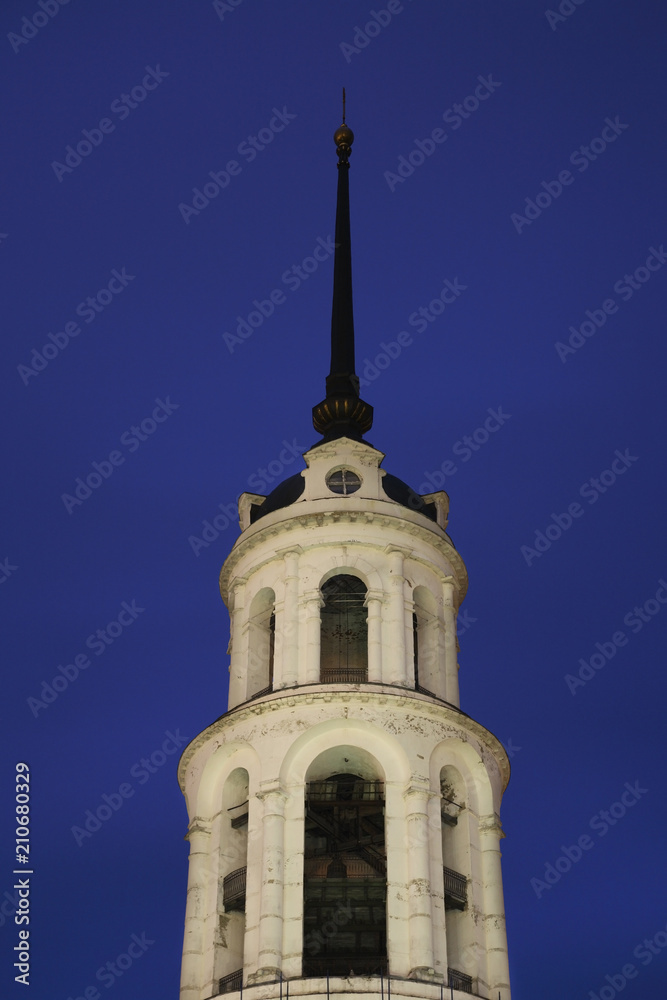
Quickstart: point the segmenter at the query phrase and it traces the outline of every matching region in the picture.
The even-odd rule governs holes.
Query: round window
[[[340,495],[348,495],[357,491],[361,485],[361,481],[358,475],[351,470],[343,468],[332,472],[326,477],[326,486],[333,492]]]

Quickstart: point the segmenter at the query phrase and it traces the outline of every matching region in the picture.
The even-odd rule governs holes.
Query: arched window
[[[474,917],[469,896],[471,887],[469,841],[469,821],[465,798],[465,784],[459,771],[450,764],[441,769],[441,797],[443,880],[447,945],[448,979],[456,988],[471,992],[472,976],[476,970],[476,958]]]
[[[222,800],[219,901],[218,908],[218,919],[221,932],[216,946],[215,977],[218,981],[218,993],[225,993],[239,989],[243,971],[248,831],[248,800],[249,781],[248,772],[243,768],[237,768],[231,772],[224,785]]]
[[[251,699],[268,693],[272,690],[273,684],[274,651],[275,643],[275,594],[271,588],[262,588],[251,603],[249,620],[248,653],[248,675],[247,698]]]
[[[365,603],[367,589],[361,580],[351,575],[338,575],[327,580],[322,587],[323,606],[321,612],[321,683],[358,683],[367,681],[368,671],[368,637],[367,614]]]
[[[378,769],[371,756],[344,746],[324,753],[310,768],[306,782],[304,861],[304,911],[303,976],[348,976],[352,972],[357,975],[377,975],[387,969],[386,928],[386,855],[384,809],[384,783],[377,777]],[[337,765],[342,768],[356,766],[356,772],[344,770],[329,773]]]
[[[414,605],[413,618],[414,663],[415,689],[424,693],[437,696],[439,687],[438,680],[438,671],[439,667],[438,656],[439,624],[437,616],[437,601],[426,587],[417,586],[413,594]]]

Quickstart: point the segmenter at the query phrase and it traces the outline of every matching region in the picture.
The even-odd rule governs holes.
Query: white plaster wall
[[[316,686],[290,695],[276,693],[242,707],[212,725],[187,748],[182,761],[181,778],[199,821],[210,825],[212,883],[217,884],[221,854],[220,831],[227,821],[220,808],[225,781],[235,768],[243,765],[249,773],[248,887],[244,963],[246,977],[261,979],[260,954],[262,891],[270,879],[274,895],[277,873],[266,864],[267,852],[274,848],[262,831],[265,789],[274,789],[284,796],[284,863],[279,874],[281,904],[280,967],[284,976],[295,977],[301,972],[304,785],[309,767],[323,752],[339,746],[356,747],[372,756],[385,780],[387,865],[388,869],[388,948],[392,975],[409,976],[415,969],[416,942],[409,932],[415,914],[411,908],[411,854],[423,852],[427,865],[436,840],[432,820],[426,820],[417,834],[409,828],[410,798],[415,789],[426,789],[431,796],[440,797],[440,768],[448,764],[457,768],[466,784],[466,813],[469,824],[471,882],[469,911],[478,917],[471,955],[481,961],[474,967],[482,988],[492,987],[483,960],[485,952],[484,921],[487,910],[483,872],[476,841],[477,809],[493,814],[494,802],[507,778],[507,760],[499,743],[484,729],[460,713],[423,696],[384,687],[378,693]],[[203,1000],[214,981],[217,916],[214,903],[203,925],[201,944],[196,961],[190,954],[190,967],[199,966],[182,996],[188,1000]],[[435,915],[442,904],[441,877],[434,874],[431,893]],[[429,965],[435,972],[446,972],[446,955],[436,946]]]
[[[311,767],[342,746],[369,757],[385,781],[388,953],[392,977],[419,976],[417,994],[407,982],[391,988],[400,995],[439,999],[438,983],[446,973],[448,958],[442,882],[442,842],[440,822],[440,772],[447,764],[456,768],[466,789],[466,808],[460,824],[456,863],[468,869],[470,902],[456,931],[458,958],[475,977],[478,992],[493,999],[510,1000],[498,853],[500,799],[510,773],[507,758],[497,739],[458,710],[456,614],[468,586],[465,566],[445,531],[448,497],[436,495],[439,524],[389,499],[382,489],[381,453],[367,445],[343,439],[307,452],[304,495],[295,503],[249,524],[249,504],[241,502],[243,531],[220,572],[220,592],[232,615],[229,712],[198,736],[184,751],[178,773],[189,810],[191,850],[181,1000],[204,1000],[215,993],[221,969],[229,971],[239,953],[239,920],[231,931],[232,950],[226,950],[221,935],[219,885],[232,860],[223,789],[236,768],[248,771],[247,893],[243,947],[244,984],[256,1000],[277,996],[278,989],[267,981],[279,974],[293,978],[301,975],[304,829],[304,785]],[[366,584],[369,627],[369,683],[357,685],[319,684],[319,621],[322,583],[342,572],[359,577]],[[268,588],[275,593],[275,650],[272,694],[250,700],[252,603]],[[412,613],[416,587],[426,588],[436,620],[434,698],[414,692]],[[358,492],[343,498],[326,488],[326,474],[341,466],[355,470],[363,482]],[[379,995],[378,982],[366,978],[331,989]],[[289,985],[294,996],[320,996],[322,983],[297,980]]]

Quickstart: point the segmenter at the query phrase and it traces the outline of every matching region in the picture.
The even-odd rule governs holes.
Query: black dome
[[[382,487],[389,498],[409,509],[420,513],[437,523],[437,512],[436,505],[432,502],[427,502],[406,483],[387,472],[382,480]]]
[[[250,513],[250,523],[255,523],[259,518],[276,510],[284,508],[296,502],[303,493],[305,488],[305,481],[301,474],[297,473],[277,485],[266,498],[262,504],[253,504]],[[434,502],[427,502],[407,484],[398,478],[388,473],[382,478],[382,487],[388,498],[412,511],[418,512],[437,523],[437,511]]]
[[[276,510],[281,509],[290,505],[298,500],[305,488],[305,481],[301,474],[297,473],[276,486],[266,498],[262,504],[252,504],[250,512],[250,523],[253,523],[261,517]]]

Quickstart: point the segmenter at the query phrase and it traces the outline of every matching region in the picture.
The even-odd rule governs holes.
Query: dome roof
[[[253,504],[250,513],[250,523],[254,523],[260,518],[276,510],[285,508],[296,502],[303,494],[305,487],[305,481],[301,474],[297,473],[277,485],[266,498],[262,504]],[[410,510],[421,513],[432,521],[437,522],[437,512],[435,503],[426,501],[407,484],[397,477],[386,473],[382,479],[382,488],[388,498]]]

